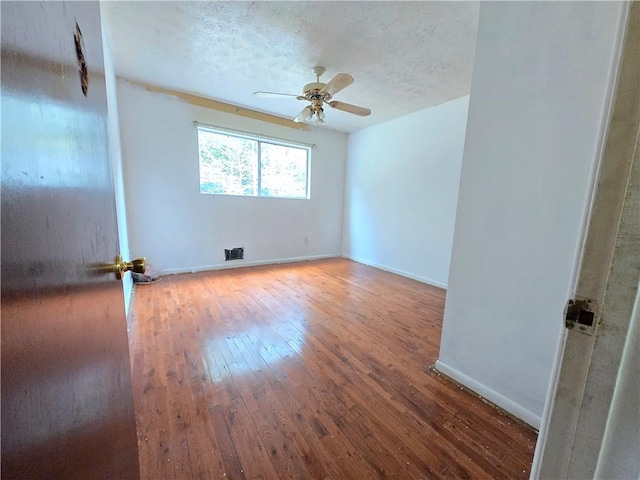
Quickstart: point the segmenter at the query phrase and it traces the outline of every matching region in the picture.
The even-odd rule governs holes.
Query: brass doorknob
[[[124,273],[128,271],[144,274],[146,270],[146,258],[144,257],[127,262],[123,261],[122,256],[117,254],[115,264],[115,272],[117,280],[121,280]]]

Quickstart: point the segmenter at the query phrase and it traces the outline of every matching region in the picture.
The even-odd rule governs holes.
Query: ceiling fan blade
[[[362,107],[346,103],[337,101],[332,101],[328,103],[332,108],[350,113],[364,117],[371,114],[371,110],[367,108]]]
[[[283,93],[256,91],[258,92],[253,92],[254,95],[261,97],[270,98],[289,97],[293,97],[297,98],[300,97],[299,95]]]
[[[311,114],[310,107],[306,106],[295,118],[293,121],[299,123],[304,123],[309,119]]]
[[[352,84],[354,80],[352,76],[347,74],[339,73],[331,79],[325,86],[321,91],[328,93],[332,96]]]

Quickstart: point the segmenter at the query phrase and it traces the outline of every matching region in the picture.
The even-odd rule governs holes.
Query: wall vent
[[[225,255],[225,259],[226,261],[243,259],[244,257],[244,248],[242,247],[234,247],[236,248],[229,249],[225,249],[224,251]]]

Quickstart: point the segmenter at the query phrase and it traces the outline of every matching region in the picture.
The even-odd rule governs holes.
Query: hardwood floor
[[[135,404],[142,479],[339,479],[528,478],[536,434],[427,369],[437,360],[445,291],[341,258],[311,262],[162,277],[160,282],[136,287],[130,336]]]

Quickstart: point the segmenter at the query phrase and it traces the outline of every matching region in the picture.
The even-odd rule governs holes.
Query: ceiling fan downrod
[[[325,67],[319,66],[314,66],[312,70],[313,70],[314,74],[316,77],[316,83],[320,83],[319,77],[326,71]]]

